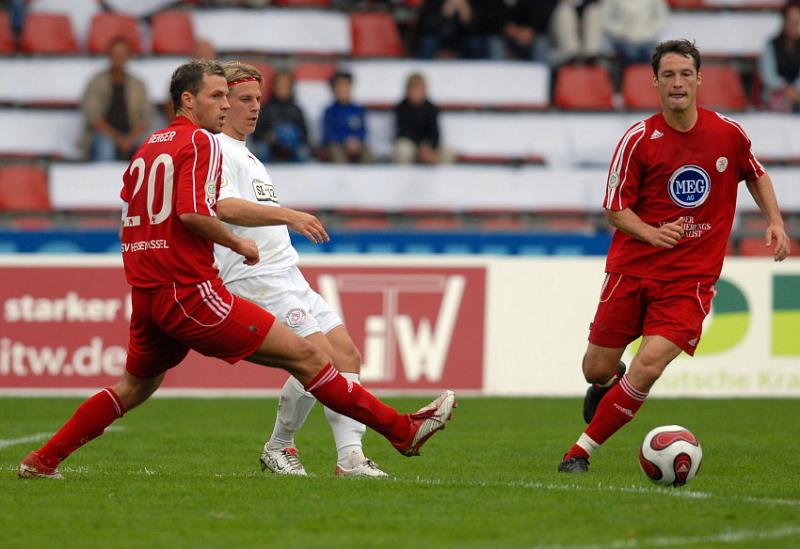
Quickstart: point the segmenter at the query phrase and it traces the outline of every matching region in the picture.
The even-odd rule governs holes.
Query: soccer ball
[[[641,469],[650,480],[658,484],[681,486],[696,476],[701,464],[703,453],[697,438],[686,428],[676,425],[654,427],[645,437],[639,451],[639,461]]]

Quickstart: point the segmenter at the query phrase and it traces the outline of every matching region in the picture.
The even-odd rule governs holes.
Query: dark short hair
[[[701,64],[701,59],[699,51],[694,42],[684,39],[670,40],[659,43],[654,50],[652,57],[652,66],[653,72],[657,77],[661,59],[665,54],[674,53],[687,57],[691,57],[694,62],[695,69],[699,72]]]
[[[216,75],[225,78],[225,71],[222,65],[218,61],[203,59],[195,59],[179,66],[173,73],[170,84],[170,97],[176,111],[181,107],[181,95],[185,90],[196,96],[202,86],[204,75]]]
[[[339,79],[344,79],[351,83],[353,79],[353,75],[349,72],[343,71],[337,71],[330,79],[329,83],[332,88]]]

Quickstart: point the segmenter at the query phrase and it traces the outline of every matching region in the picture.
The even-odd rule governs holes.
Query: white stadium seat
[[[554,169],[542,167],[515,168],[479,166],[410,167],[390,165],[362,167],[322,164],[278,165],[268,167],[281,203],[287,206],[310,210],[341,209],[383,210],[393,212],[408,210],[425,211],[515,210],[532,211],[600,211],[605,189],[606,170],[602,168],[584,169]],[[120,207],[119,191],[125,163],[91,164],[52,163],[49,173],[51,201],[55,209],[115,209]],[[770,170],[781,206],[787,210],[800,210],[800,168],[774,168]],[[756,206],[742,184],[738,211],[757,211]]]
[[[198,37],[210,40],[218,52],[256,52],[321,54],[330,55],[345,55],[350,53],[352,49],[349,17],[343,13],[320,10],[294,10],[268,9],[262,10],[222,9],[220,10],[196,10],[192,12],[195,33]]]
[[[781,17],[778,12],[735,12],[673,12],[668,19],[667,23],[660,36],[660,40],[683,38],[694,40],[702,54],[707,57],[757,57],[766,43],[780,31]]]
[[[460,155],[485,157],[511,161],[540,156],[549,167],[607,166],[617,141],[628,127],[642,117],[639,113],[539,113],[445,112],[440,115],[442,141]],[[71,158],[76,157],[75,144],[82,130],[83,120],[80,111],[71,110],[0,109],[0,124],[7,128],[16,128],[15,132],[5,132],[0,139],[0,155],[35,155]],[[734,117],[750,135],[756,155],[765,162],[800,161],[800,126],[794,118],[778,113],[743,113]],[[391,154],[394,131],[394,121],[392,112],[373,111],[368,114],[369,144],[376,155],[386,157]],[[320,111],[308,115],[308,121],[312,135],[318,135]]]

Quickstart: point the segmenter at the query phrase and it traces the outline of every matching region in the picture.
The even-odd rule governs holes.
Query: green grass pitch
[[[82,449],[62,465],[65,481],[17,480],[15,472],[18,461],[41,442],[18,443],[14,440],[56,430],[78,404],[77,399],[0,398],[0,547],[294,547],[408,547],[412,548],[533,547],[623,548],[643,547],[800,547],[800,400],[650,400],[635,420],[596,453],[588,476],[555,473],[561,455],[582,430],[579,399],[462,398],[447,429],[433,438],[417,458],[404,458],[372,431],[365,438],[366,453],[392,475],[392,480],[344,479],[334,478],[335,450],[320,406],[316,408],[296,440],[311,478],[285,478],[260,472],[257,454],[274,420],[275,399],[154,399],[116,423],[116,428]],[[651,427],[676,423],[692,429],[699,439],[706,455],[699,476],[683,489],[658,488],[642,476],[636,458],[638,444]],[[389,399],[400,410],[416,409],[426,399]]]

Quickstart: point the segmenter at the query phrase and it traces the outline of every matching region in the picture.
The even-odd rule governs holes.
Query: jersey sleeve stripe
[[[630,152],[627,156],[625,167],[623,172],[625,175],[622,179],[617,190],[617,196],[619,208],[622,209],[622,191],[627,179],[628,169],[633,153],[637,146],[644,136],[644,126],[638,138],[633,144],[631,148]]]
[[[211,181],[215,181],[221,158],[219,142],[215,136],[206,130],[202,130],[204,134],[208,137],[210,145],[210,149],[209,168],[205,183]],[[215,197],[209,197],[205,185],[203,187],[205,198],[204,203],[209,215],[216,216],[216,215],[212,207]]]
[[[738,122],[719,113],[714,113],[723,121],[731,125],[737,129],[747,142],[751,142],[743,128]],[[748,151],[750,163],[753,168],[755,173],[766,172],[763,166],[752,151],[752,145]]]
[[[636,145],[644,134],[645,130],[645,122],[641,121],[631,126],[621,140],[612,160],[608,178],[615,173],[619,176],[621,172],[621,168],[624,162],[626,169],[629,164],[630,158]],[[615,198],[621,192],[621,186],[613,188],[609,187],[607,179],[607,193],[605,207],[610,209]],[[630,142],[637,134],[641,134],[629,151],[628,146]]]

